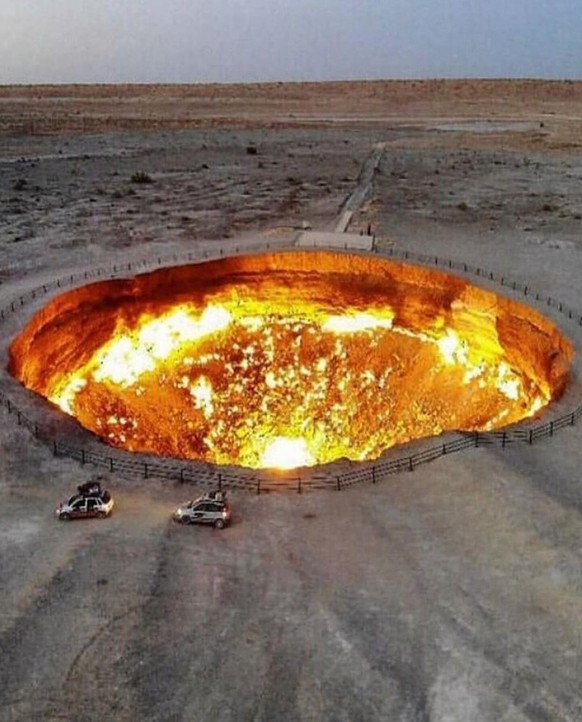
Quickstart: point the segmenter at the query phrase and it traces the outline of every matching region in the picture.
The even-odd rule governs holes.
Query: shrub
[[[143,171],[136,171],[131,177],[131,182],[139,184],[148,184],[153,182],[153,180],[149,174]]]

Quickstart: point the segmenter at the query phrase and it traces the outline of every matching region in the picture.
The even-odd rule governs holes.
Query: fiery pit
[[[347,458],[353,460],[375,459],[390,446],[452,430],[492,430],[532,416],[563,392],[573,354],[572,345],[548,319],[529,307],[474,286],[462,278],[382,259],[326,252],[285,252],[234,258],[161,270],[133,278],[92,284],[58,296],[36,314],[10,348],[10,371],[28,388],[42,394],[110,444],[130,450],[256,468],[305,466]]]

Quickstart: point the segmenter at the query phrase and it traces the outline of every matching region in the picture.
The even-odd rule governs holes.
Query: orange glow
[[[282,437],[278,437],[271,442],[266,449],[260,460],[260,466],[264,468],[292,469],[303,466],[308,466],[312,465],[316,462],[309,450],[306,440],[298,438],[294,439]]]
[[[291,292],[295,282],[291,271],[272,279],[259,268],[262,259],[241,259],[243,278],[233,275],[227,260],[228,281],[215,284],[193,299],[173,298],[169,290],[157,302],[145,296],[136,313],[127,311],[95,313],[94,333],[85,314],[78,322],[74,304],[56,300],[51,311],[33,322],[11,348],[12,366],[21,379],[108,442],[132,450],[258,468],[292,468],[343,459],[372,460],[393,445],[449,430],[489,430],[524,419],[541,410],[564,385],[571,347],[541,315],[450,277],[434,277],[423,271],[416,291],[407,278],[420,271],[402,267],[409,285],[401,296],[391,290],[390,303],[376,291],[387,283],[363,276],[372,293],[360,289],[361,276],[348,276],[345,283],[353,298],[329,281],[340,262],[330,258],[327,273],[308,267],[308,262],[331,254],[296,255],[290,262],[300,261],[310,269],[306,290]],[[58,347],[58,360],[42,365],[52,347]],[[341,264],[361,262],[341,256]],[[65,334],[61,317],[70,319]],[[79,341],[82,325],[90,327]],[[117,287],[107,284],[101,294]]]

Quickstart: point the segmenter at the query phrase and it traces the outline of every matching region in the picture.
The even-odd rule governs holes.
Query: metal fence
[[[31,419],[4,393],[0,391],[0,404],[17,423],[29,430],[34,437],[49,447],[54,455],[67,457],[104,470],[145,478],[154,477],[205,486],[246,489],[258,494],[281,489],[293,490],[299,493],[314,489],[342,490],[360,483],[375,483],[392,474],[413,470],[420,465],[467,448],[494,445],[504,447],[518,443],[529,445],[552,436],[565,427],[574,426],[582,414],[582,405],[557,419],[538,425],[518,426],[499,431],[460,433],[453,439],[414,453],[377,461],[355,464],[349,470],[336,473],[326,467],[281,473],[241,469],[239,473],[228,472],[216,466],[174,459],[145,459],[139,454],[120,452],[110,448],[103,452],[70,444],[51,433],[49,429]],[[198,261],[231,255],[270,251],[281,247],[267,244],[226,249],[220,248],[216,253],[188,254],[184,257],[173,256],[152,261],[130,262],[107,269],[101,268],[70,275],[42,285],[18,297],[0,310],[0,320],[6,319],[28,303],[59,288],[71,287],[92,279],[109,278],[172,264]],[[582,327],[582,316],[555,299],[542,296],[527,286],[471,265],[439,257],[389,249],[385,255],[450,270],[457,270],[490,280],[543,302],[559,311]]]

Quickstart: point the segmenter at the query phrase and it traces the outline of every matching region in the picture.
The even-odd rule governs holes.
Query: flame
[[[210,381],[202,375],[197,381],[190,386],[190,392],[195,402],[195,406],[203,411],[206,418],[211,418],[214,412],[213,397],[213,390]]]
[[[447,328],[441,337],[436,340],[436,344],[445,363],[451,365],[459,364],[462,365],[467,365],[467,358],[466,349],[459,339],[458,335],[453,329]]]
[[[124,388],[134,386],[144,374],[153,372],[160,361],[168,359],[173,353],[186,344],[216,333],[226,328],[233,318],[223,307],[210,306],[205,309],[199,318],[193,317],[193,310],[185,306],[180,306],[157,318],[151,319],[143,319],[139,328],[133,332],[122,327],[118,328],[113,339],[101,348],[94,356],[90,362],[73,374],[60,380],[47,394],[48,398],[70,415],[74,415],[73,402],[75,395],[87,385],[87,375],[97,382],[109,382]]]
[[[303,466],[310,466],[316,463],[316,460],[310,452],[305,439],[299,438],[289,438],[280,436],[274,439],[267,447],[261,458],[260,465],[265,468],[276,468],[284,470],[291,469]]]
[[[329,316],[321,326],[322,330],[339,334],[346,333],[355,333],[367,331],[372,331],[376,329],[392,329],[394,315],[392,311],[388,309],[384,311],[384,318],[368,313]]]
[[[224,307],[208,306],[199,318],[193,317],[190,308],[181,306],[160,317],[144,322],[137,332],[115,338],[96,355],[93,364],[98,367],[92,373],[94,379],[99,382],[106,381],[125,387],[133,385],[143,374],[154,370],[158,361],[165,360],[181,346],[225,329],[233,319],[231,315]]]
[[[80,367],[58,376],[47,397],[112,443],[134,449],[204,459],[218,463],[287,469],[344,458],[358,460],[374,457],[393,444],[456,427],[485,429],[532,415],[550,400],[549,390],[509,364],[490,323],[483,339],[471,339],[466,320],[453,329],[440,317],[424,332],[397,324],[395,310],[387,306],[335,313],[326,312],[315,304],[303,303],[288,309],[233,295],[211,300],[203,309],[189,304],[180,304],[157,316],[145,313],[132,328],[120,320],[113,336]],[[456,407],[451,401],[450,381],[455,380]],[[460,423],[457,408],[462,406],[465,420]],[[411,379],[402,384],[405,372]]]

